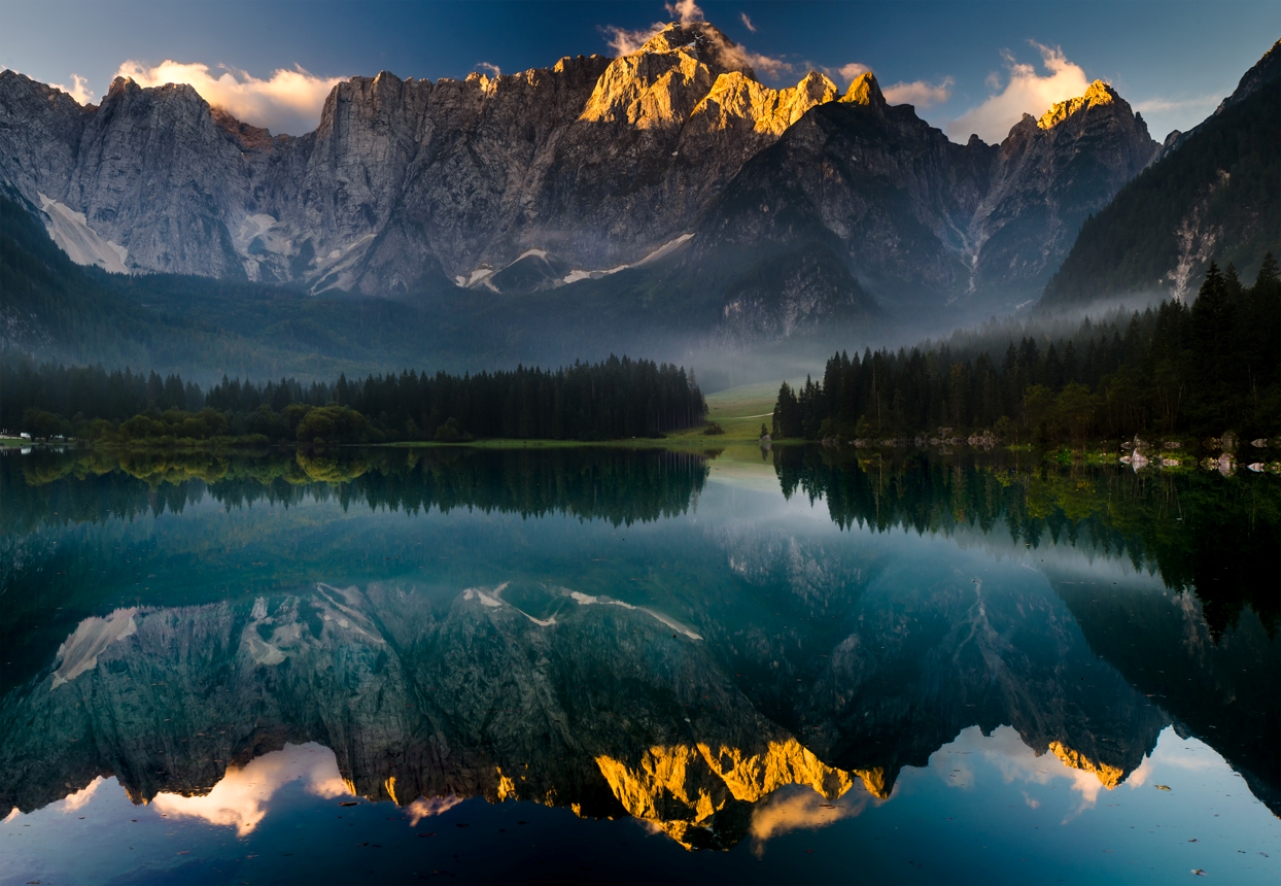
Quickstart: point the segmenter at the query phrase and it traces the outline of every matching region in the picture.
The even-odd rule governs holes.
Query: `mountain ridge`
[[[301,283],[313,293],[335,290],[394,297],[471,289],[526,294],[597,280],[593,291],[615,291],[617,271],[646,263],[644,286],[706,304],[712,339],[783,338],[838,321],[863,326],[905,305],[1008,304],[1039,293],[1087,213],[1099,210],[1156,148],[1140,118],[1107,86],[1046,112],[1054,120],[1029,134],[1017,125],[1001,146],[956,145],[916,116],[912,105],[889,105],[870,71],[855,78],[843,94],[827,76],[811,71],[792,88],[762,86],[740,48],[707,22],[668,25],[636,52],[613,59],[582,55],[512,75],[405,81],[387,72],[337,83],[326,100],[318,128],[302,136],[274,136],[211,106],[188,86],[143,87],[119,77],[98,106],[79,107],[65,94],[9,71],[0,73],[0,177],[38,208],[54,239],[71,254],[114,271],[184,273],[229,280]],[[806,181],[799,157],[845,154],[837,190]],[[753,187],[792,195],[793,212],[781,227],[767,212],[771,201],[743,202]],[[856,142],[878,140],[879,171],[847,160]],[[762,158],[783,141],[789,144],[774,170]],[[783,265],[764,275],[752,271],[765,254]],[[691,288],[691,261],[704,262],[697,290]],[[762,232],[761,249],[746,244],[745,231]]]

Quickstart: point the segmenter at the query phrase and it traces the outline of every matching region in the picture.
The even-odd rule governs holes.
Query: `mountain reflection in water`
[[[766,467],[777,491],[760,492],[762,468],[724,458],[612,451],[370,453],[182,461],[0,458],[6,532],[3,633],[17,662],[0,709],[0,808],[14,808],[5,828],[43,809],[86,810],[113,780],[155,814],[255,835],[289,791],[318,803],[382,801],[412,827],[477,803],[528,801],[588,820],[634,819],[686,849],[766,848],[767,842],[913,802],[925,773],[962,792],[974,788],[977,760],[1028,810],[1047,802],[1032,795],[1062,785],[1075,799],[1056,813],[1063,823],[1148,783],[1154,766],[1177,767],[1190,753],[1227,779],[1233,768],[1273,814],[1281,812],[1276,604],[1257,587],[1196,583],[1215,568],[1213,547],[1174,552],[1209,520],[1228,556],[1251,556],[1277,536],[1275,477],[1154,477],[1104,470],[1060,474],[1007,462],[842,463],[816,450],[780,450]]]

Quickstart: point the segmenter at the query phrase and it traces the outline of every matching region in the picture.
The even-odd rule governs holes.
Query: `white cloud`
[[[744,25],[750,32],[755,33],[757,32],[757,28],[752,22],[749,16],[744,12],[740,12],[740,18]]]
[[[267,79],[256,78],[246,72],[226,69],[217,76],[204,64],[167,60],[154,67],[130,60],[119,66],[118,76],[128,77],[144,87],[173,83],[190,85],[208,102],[227,111],[242,121],[268,128],[274,133],[285,132],[300,134],[314,129],[318,123],[325,100],[332,89],[342,78],[323,78],[311,74],[299,66],[293,70],[278,69]]]
[[[754,840],[753,852],[759,856],[763,854],[764,843],[774,837],[801,829],[811,830],[826,827],[846,818],[856,817],[862,813],[872,798],[865,790],[856,789],[831,802],[812,790],[780,793],[773,795],[753,810],[750,825],[750,832]]]
[[[281,750],[268,753],[251,761],[242,769],[228,767],[223,778],[206,795],[188,796],[161,792],[152,800],[151,808],[161,814],[202,819],[213,825],[236,828],[237,834],[242,837],[253,831],[268,813],[272,796],[290,782],[301,781],[309,794],[330,799],[350,795],[349,789],[339,773],[333,751],[314,743],[287,745]]]
[[[1206,95],[1187,99],[1176,100],[1156,98],[1134,103],[1133,108],[1137,111],[1144,113],[1152,113],[1190,111],[1207,114],[1220,104],[1221,98],[1213,95]]]
[[[106,781],[102,776],[98,776],[84,788],[67,796],[61,803],[62,813],[69,814],[75,812],[87,805],[99,788]]]
[[[894,84],[884,89],[884,96],[890,104],[911,104],[919,108],[926,108],[949,101],[954,80],[950,77],[946,77],[940,83],[932,84],[925,81],[903,82]]]
[[[655,22],[646,29],[629,30],[615,26],[605,26],[601,29],[608,35],[607,45],[620,56],[629,55],[639,50],[647,41],[666,27],[665,23]]]
[[[79,104],[86,105],[91,103],[95,94],[88,86],[88,79],[74,72],[71,76],[74,85],[70,87],[55,83],[50,85],[68,94]]]
[[[692,22],[704,20],[704,13],[694,0],[678,0],[674,3],[666,3],[665,7],[669,14],[676,18],[682,24],[688,24]]]
[[[851,62],[838,68],[824,68],[823,71],[831,76],[838,76],[843,79],[848,84],[864,73],[872,71],[869,67],[863,64],[855,62]]]
[[[410,826],[414,827],[425,818],[439,815],[462,803],[464,799],[451,794],[445,797],[427,798],[421,797],[405,808],[405,812],[410,816]]]
[[[1148,124],[1150,133],[1160,141],[1166,133],[1173,130],[1186,131],[1196,126],[1213,112],[1222,99],[1212,94],[1181,99],[1168,99],[1158,97],[1136,102],[1132,105],[1135,111],[1143,115]]]
[[[1045,73],[1038,73],[1034,65],[1018,62],[1010,52],[1004,53],[1007,65],[1008,81],[1002,90],[991,95],[985,101],[946,124],[945,130],[954,140],[963,141],[973,132],[989,143],[1000,142],[1025,113],[1039,117],[1055,103],[1084,94],[1090,82],[1082,68],[1066,58],[1061,50],[1031,42],[1040,52]],[[1002,78],[997,75],[989,78],[989,85],[997,90]]]
[[[501,76],[501,70],[499,66],[482,60],[476,67],[485,71],[494,77]]]
[[[725,38],[719,45],[722,61],[731,67],[751,67],[756,73],[775,78],[794,72],[794,65],[781,59],[753,52]],[[601,28],[607,36],[607,44],[620,56],[635,53],[652,37],[669,26],[665,23],[655,22],[646,29],[630,30],[615,26],[605,26]],[[702,20],[703,11],[691,0],[681,0],[675,4],[667,4],[668,12],[679,19],[680,24],[685,25]]]
[[[777,78],[785,74],[793,73],[793,65],[778,58],[770,57],[762,54],[751,52],[740,46],[730,47],[730,53],[732,57],[741,58],[742,62],[752,67],[758,74],[762,73],[772,78]]]

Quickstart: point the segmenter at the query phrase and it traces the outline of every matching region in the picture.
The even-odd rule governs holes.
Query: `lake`
[[[1232,883],[1281,882],[1281,603],[1274,562],[1281,539],[1281,478],[1263,474],[1048,465],[1032,454],[862,457],[806,448],[751,450],[698,453],[596,449],[393,449],[203,455],[6,452],[0,463],[0,884],[372,882],[1178,882],[1199,876]]]

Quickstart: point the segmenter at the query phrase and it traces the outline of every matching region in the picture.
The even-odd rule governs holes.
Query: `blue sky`
[[[810,67],[827,71],[838,81],[863,67],[872,69],[892,98],[913,102],[923,117],[961,141],[972,131],[996,141],[1023,110],[1037,115],[1053,100],[1094,79],[1105,79],[1143,113],[1155,138],[1197,124],[1234,88],[1240,76],[1281,36],[1281,2],[890,2],[702,2],[701,15],[761,59],[761,80],[775,87],[795,83]],[[403,77],[461,77],[488,64],[508,73],[549,65],[563,55],[614,54],[618,31],[640,31],[678,16],[658,2],[338,2],[140,2],[136,0],[0,0],[0,64],[45,82],[59,84],[88,101],[100,96],[122,68],[144,83],[184,78],[252,122],[297,134],[311,127],[333,79],[387,70]],[[157,68],[169,59],[179,66]]]

